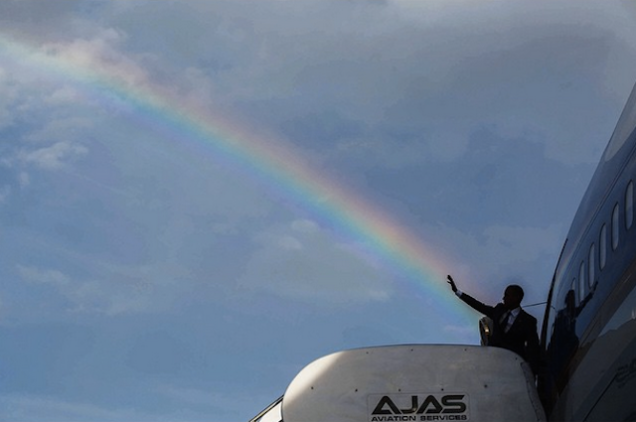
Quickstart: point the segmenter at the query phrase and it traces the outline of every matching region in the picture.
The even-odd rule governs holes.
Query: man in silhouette
[[[523,310],[520,305],[524,295],[523,289],[517,285],[509,285],[505,290],[502,303],[492,306],[487,305],[460,291],[449,274],[448,281],[454,293],[462,300],[474,309],[492,319],[493,327],[489,345],[503,348],[513,351],[525,359],[530,365],[534,373],[538,372],[539,342],[537,332],[537,322],[535,318]]]

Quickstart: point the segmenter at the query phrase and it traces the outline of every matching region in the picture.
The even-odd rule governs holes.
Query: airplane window
[[[582,302],[585,296],[586,285],[585,282],[585,263],[584,261],[580,263],[579,276],[579,287],[578,291],[579,295],[579,303]]]
[[[614,208],[612,216],[612,249],[615,250],[617,249],[619,241],[619,207],[618,203],[617,203]]]
[[[605,224],[603,224],[600,234],[599,239],[599,260],[600,268],[602,269],[606,266],[607,252],[607,229]]]
[[[595,245],[593,242],[590,248],[588,264],[588,285],[591,289],[595,281]]]
[[[626,229],[630,229],[633,223],[634,217],[633,211],[634,189],[634,185],[633,181],[630,181],[627,187],[625,195],[625,219]]]

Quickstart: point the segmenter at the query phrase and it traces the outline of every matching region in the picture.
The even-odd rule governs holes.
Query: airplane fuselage
[[[636,337],[636,225],[634,205],[634,185],[636,178],[636,90],[635,86],[615,130],[576,214],[561,253],[550,289],[541,336],[545,359],[545,371],[539,386],[550,420],[636,420]]]

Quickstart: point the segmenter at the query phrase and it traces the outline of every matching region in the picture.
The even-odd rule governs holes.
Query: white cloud
[[[78,138],[89,131],[94,128],[92,120],[86,117],[79,117],[74,115],[74,112],[79,110],[75,109],[69,110],[69,116],[57,118],[51,116],[43,121],[42,127],[31,132],[23,138],[27,143],[44,144],[49,144],[55,141],[62,142],[78,142]]]
[[[57,170],[63,168],[67,163],[88,154],[88,150],[85,146],[69,142],[61,141],[50,146],[30,151],[23,151],[19,153],[18,158],[21,161],[28,164],[33,164],[40,168],[47,170]]]
[[[22,86],[19,82],[20,72],[15,72],[13,68],[8,64],[0,65],[0,130],[10,127],[16,123],[17,118],[20,114],[20,110],[23,105],[24,100],[22,97],[23,91]]]
[[[293,230],[301,233],[310,234],[318,232],[320,229],[317,223],[311,220],[303,219],[298,219],[300,220],[295,220],[291,223],[291,227]]]
[[[68,276],[57,270],[45,270],[28,266],[18,265],[17,267],[18,273],[23,280],[30,283],[49,284],[55,285],[61,287],[69,284],[70,280]]]
[[[99,28],[90,39],[77,38],[70,42],[51,42],[43,45],[42,50],[47,56],[56,60],[58,65],[75,68],[67,72],[77,72],[77,77],[102,78],[115,81],[119,84],[123,84],[128,90],[148,84],[148,74],[138,62],[140,57],[123,53],[120,49],[126,38],[125,34],[113,28]],[[100,80],[101,83],[107,83]]]
[[[11,193],[11,187],[7,185],[0,187],[0,204],[4,203],[7,200]]]
[[[78,90],[70,86],[64,86],[54,90],[49,96],[45,98],[46,105],[55,106],[67,106],[72,104],[76,104],[84,99]]]
[[[258,250],[253,253],[239,282],[239,287],[254,291],[266,291],[281,296],[303,301],[311,301],[315,304],[338,305],[363,302],[385,301],[390,298],[393,286],[388,275],[381,272],[371,263],[355,252],[355,246],[335,242],[331,234],[321,229],[314,222],[299,220],[284,226],[274,227],[258,235],[254,240],[260,245]]]
[[[23,171],[19,173],[18,177],[18,181],[21,188],[25,188],[25,187],[29,186],[30,182],[30,177],[28,173]]]
[[[120,268],[118,274],[113,267],[109,278],[102,280],[83,280],[56,269],[50,269],[24,265],[17,265],[17,272],[22,280],[34,286],[41,285],[49,285],[54,287],[61,297],[68,301],[59,305],[65,312],[98,314],[110,316],[135,313],[142,313],[163,308],[166,304],[165,299],[166,292],[165,287],[143,268]]]
[[[287,249],[299,250],[303,249],[303,246],[299,240],[291,236],[284,236],[280,238],[279,243],[282,248]]]

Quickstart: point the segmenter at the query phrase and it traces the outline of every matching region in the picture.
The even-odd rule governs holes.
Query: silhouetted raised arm
[[[459,298],[470,306],[477,311],[491,318],[493,313],[494,307],[485,304],[475,299],[469,295],[459,290],[458,289],[452,277],[449,274],[447,277],[447,281],[450,285],[453,291]]]

